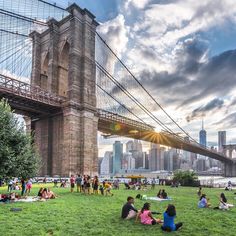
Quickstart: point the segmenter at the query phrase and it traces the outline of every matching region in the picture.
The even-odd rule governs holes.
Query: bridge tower
[[[33,40],[33,55],[31,84],[37,86],[51,93],[64,97],[65,101],[62,105],[61,112],[48,116],[40,117],[39,119],[31,120],[31,128],[35,133],[35,140],[42,158],[42,175],[55,175],[68,176],[72,174],[88,174],[93,175],[97,173],[97,134],[98,120],[96,106],[96,91],[95,42],[95,32],[98,24],[95,20],[95,16],[85,9],[84,10],[75,4],[73,4],[67,9],[70,14],[59,22],[52,18],[48,22],[49,29],[41,33],[35,31],[30,34]]]

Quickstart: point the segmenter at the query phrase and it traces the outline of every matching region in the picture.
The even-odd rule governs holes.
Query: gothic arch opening
[[[44,59],[41,70],[40,81],[40,87],[43,89],[47,90],[48,80],[48,72],[49,58],[49,54],[48,51]]]
[[[58,94],[62,96],[67,96],[68,86],[68,75],[69,57],[69,49],[70,47],[68,42],[67,41],[64,45],[59,57],[59,73],[58,90]]]
[[[232,154],[232,158],[236,158],[236,150],[234,149],[233,148]]]

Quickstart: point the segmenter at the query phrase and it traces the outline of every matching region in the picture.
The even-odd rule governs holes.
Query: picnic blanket
[[[15,202],[31,202],[40,201],[40,198],[36,197],[28,196],[29,197],[15,200]]]
[[[168,201],[173,200],[169,197],[166,199],[164,199],[156,197],[148,197],[145,199],[149,200],[162,201]]]

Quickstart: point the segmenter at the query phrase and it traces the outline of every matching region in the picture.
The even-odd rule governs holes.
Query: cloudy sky
[[[197,141],[202,119],[204,119],[204,127],[207,132],[207,140],[209,145],[217,145],[217,131],[222,130],[227,130],[227,142],[236,143],[236,23],[236,5],[235,0],[208,0],[202,1],[188,0],[74,0],[78,5],[91,11],[95,16],[100,25],[97,30],[110,46],[125,63],[144,86],[166,110],[180,126],[186,130]],[[135,88],[135,84],[130,83],[128,78],[123,75],[123,83],[136,94],[137,98],[150,108],[158,118],[176,132],[179,131],[155,104],[152,104],[145,94]],[[99,136],[100,156],[107,149],[112,150],[111,144],[114,140],[104,140]],[[59,0],[57,4],[63,7],[68,7],[68,0]],[[140,113],[140,117],[145,119],[145,115]],[[118,92],[113,90],[114,94]]]
[[[227,130],[227,142],[236,143],[236,24],[236,7],[235,0],[207,0],[203,1],[187,0],[129,0],[125,1],[107,0],[91,0],[83,1],[75,1],[83,8],[87,8],[93,13],[100,24],[98,30],[103,36],[107,42],[125,62],[135,75],[165,109],[190,135],[198,140],[198,134],[201,127],[201,120],[204,119],[204,125],[208,135],[207,140],[210,144],[217,144],[217,131],[222,130]],[[155,113],[168,124],[168,120],[157,109],[153,108]]]

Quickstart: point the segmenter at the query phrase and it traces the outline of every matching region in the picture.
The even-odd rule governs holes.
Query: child
[[[169,204],[166,211],[165,211],[163,215],[164,219],[164,223],[162,227],[161,225],[162,230],[170,232],[171,231],[175,231],[179,229],[183,224],[181,222],[176,224],[174,224],[174,219],[176,216],[176,210],[174,205],[170,204]]]
[[[99,185],[99,190],[102,196],[103,194],[104,196],[104,189],[102,184]]]
[[[151,211],[150,210],[150,203],[146,202],[143,206],[143,207],[139,213],[138,214],[136,220],[139,218],[140,218],[142,224],[149,225],[154,225],[158,223],[162,223],[162,220],[158,219],[155,219],[152,215]]]

